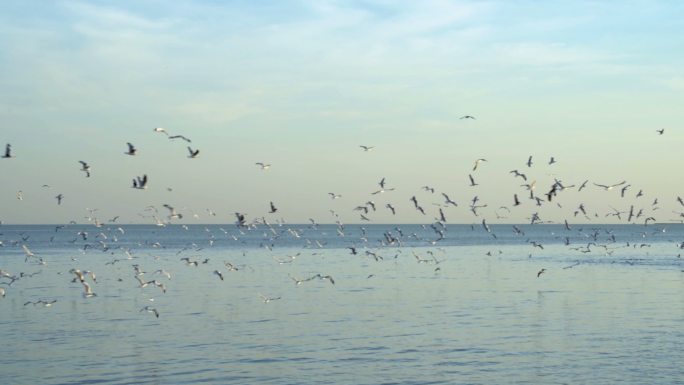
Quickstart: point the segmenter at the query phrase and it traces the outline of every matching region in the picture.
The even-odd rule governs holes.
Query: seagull
[[[246,226],[246,221],[245,214],[239,213],[240,212],[235,212],[235,215],[237,220],[236,222],[237,226],[242,227]]]
[[[16,195],[17,199],[19,200],[23,200],[23,192],[20,190],[19,190]]]
[[[331,192],[329,192],[328,195],[330,195],[331,199],[337,199],[342,197],[342,195],[333,193]]]
[[[333,286],[335,283],[335,282],[332,276],[328,275],[323,276],[319,273],[320,274],[317,274],[313,277],[309,279],[317,278],[322,279],[327,279]]]
[[[443,208],[439,208],[439,212],[440,216],[439,216],[438,220],[442,222],[447,222],[446,218],[442,209]]]
[[[367,146],[362,145],[358,146],[360,147],[365,151],[367,152],[370,151],[376,147],[374,146]]]
[[[459,118],[460,119],[470,119],[475,120],[477,119],[473,116],[469,115],[465,115]]]
[[[96,295],[92,290],[90,286],[87,282],[83,281],[81,281],[82,284],[84,288],[84,297],[88,298],[91,297],[96,296]]]
[[[517,206],[521,204],[518,198],[517,194],[514,194],[514,206]]]
[[[154,272],[156,274],[160,274],[165,275],[170,281],[171,277],[171,274],[168,272],[162,269],[161,269]]]
[[[153,314],[157,317],[155,318],[159,318],[159,313],[156,308],[154,308],[150,306],[145,306],[139,311],[141,312],[145,311],[151,313],[155,313]]]
[[[189,143],[191,143],[191,140],[188,138],[182,135],[176,135],[172,136],[169,136],[170,141],[171,140],[173,139],[177,139],[179,138]]]
[[[445,199],[445,204],[449,205],[450,204],[454,206],[458,206],[457,203],[450,199],[448,195],[445,193],[441,193],[441,194]]]
[[[87,163],[83,161],[79,161],[79,162],[82,166],[81,171],[83,171],[86,173],[86,177],[90,177],[90,171],[91,167]]]
[[[389,188],[385,189],[384,187],[381,187],[381,189],[376,191],[370,194],[374,195],[381,194],[387,191],[393,191],[396,189],[394,188]]]
[[[278,209],[274,206],[273,202],[271,200],[270,205],[270,209],[269,213],[276,213]]]
[[[543,268],[537,273],[537,277],[540,277],[546,270],[547,269]]]
[[[532,156],[529,156],[527,163],[526,163],[528,167],[531,167],[533,163],[532,160]]]
[[[527,179],[526,175],[521,173],[516,169],[509,172],[514,174],[514,177],[519,177],[523,178],[524,181],[527,181]]]
[[[481,159],[477,159],[474,164],[473,171],[475,171],[478,167],[479,164],[484,161],[485,163],[487,160],[483,158],[479,158]]]
[[[472,187],[479,185],[474,181],[474,180],[473,176],[470,174],[469,173],[470,185]]]
[[[586,180],[579,186],[578,191],[579,192],[584,188],[585,188],[588,182],[588,180]]]
[[[181,261],[185,261],[187,266],[194,265],[196,267],[197,267],[199,263],[196,261],[192,261],[187,257],[185,257],[180,259]]]
[[[168,136],[169,135],[167,131],[163,128],[159,127],[157,127],[153,129],[154,132],[163,133]]]
[[[422,188],[425,192],[426,191],[430,192],[434,194],[435,190],[434,188],[426,185],[427,186],[422,186]]]
[[[189,152],[188,158],[196,158],[198,155],[200,151],[198,150],[194,150],[190,147],[188,146],[187,148]]]
[[[552,156],[551,156],[548,164],[550,165],[556,163],[556,161],[554,157]]]
[[[485,219],[482,220],[482,225],[485,230],[489,233],[491,233],[491,229],[490,228],[486,223]]]
[[[259,293],[259,295],[264,303],[268,303],[268,302],[281,299],[281,297],[267,297]]]
[[[663,135],[665,130],[666,129],[658,129],[660,130],[655,130],[657,131],[659,135]]]
[[[56,299],[50,300],[44,300],[40,299],[42,300],[32,301],[28,301],[24,303],[24,306],[31,304],[35,306],[35,305],[42,304],[46,307],[50,307],[55,303],[58,301]]]
[[[58,205],[61,205],[61,203],[64,197],[63,194],[59,194],[55,197],[57,200]]]
[[[12,154],[11,153],[11,144],[7,143],[6,146],[5,150],[5,154],[1,157],[4,158],[13,158]]]
[[[593,183],[595,186],[604,188],[606,192],[607,191],[611,190],[615,187],[622,185],[626,183],[626,181],[622,181],[622,182],[613,185],[607,186],[609,185],[605,185]]]
[[[213,273],[214,274],[218,276],[223,282],[224,278],[224,277],[222,273],[218,270],[214,270]]]
[[[261,170],[268,170],[271,166],[271,164],[267,164],[260,162],[258,162],[254,164],[260,166]]]
[[[22,246],[23,251],[24,249],[26,259],[28,259],[30,257],[34,257],[35,255],[25,244],[23,245]]]
[[[176,212],[175,208],[167,204],[163,204],[163,207],[167,208],[170,212],[169,216],[167,217],[170,219],[182,219],[183,217],[183,215],[179,213]]]
[[[133,179],[133,184],[132,188],[139,189],[146,189],[148,180],[146,173],[143,177],[136,177],[136,179]]]
[[[135,155],[136,155],[137,150],[132,143],[128,142],[127,141],[128,151],[123,154],[134,156]]]
[[[229,262],[225,261],[224,264],[228,269],[228,271],[236,271],[240,270],[236,266]],[[294,260],[294,257],[293,258]]]

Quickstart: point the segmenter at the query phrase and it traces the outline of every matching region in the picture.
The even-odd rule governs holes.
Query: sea
[[[684,226],[679,224],[619,225],[574,224],[496,225],[475,224],[387,225],[296,224],[218,225],[129,225],[110,223],[103,225],[0,225],[0,287],[6,294],[0,298],[0,384],[684,384]],[[85,283],[94,294],[86,297]]]

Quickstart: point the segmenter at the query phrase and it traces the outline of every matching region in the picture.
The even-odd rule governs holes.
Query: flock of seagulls
[[[385,209],[395,216],[402,202],[426,217],[429,224],[421,226],[430,236],[405,233],[397,226],[384,232],[378,240],[369,239],[365,227],[360,227],[361,234],[352,235],[341,221],[337,210],[329,210],[335,221],[335,235],[346,240],[351,255],[360,256],[379,263],[389,257],[387,250],[394,250],[393,260],[401,255],[404,244],[412,241],[439,248],[440,242],[446,239],[451,211],[463,206],[472,214],[478,224],[471,227],[471,231],[481,231],[494,240],[498,239],[497,233],[480,211],[490,205],[482,202],[476,190],[491,187],[484,179],[479,184],[474,177],[492,164],[485,158],[474,159],[465,189],[476,192],[461,205],[451,198],[454,194],[426,184],[406,200],[396,201],[397,188],[390,185],[384,176],[367,191],[368,199],[350,207],[350,212],[357,212],[360,223],[373,222],[376,211]],[[519,191],[512,192],[510,205],[499,206],[494,212],[498,219],[506,219],[508,215],[522,206],[531,210],[527,220],[530,225],[549,223],[543,219],[542,207],[549,206],[563,209],[561,196],[571,191],[578,193],[592,185],[604,193],[610,193],[619,187],[621,199],[627,199],[628,193],[634,196],[628,207],[620,209],[610,206],[610,212],[589,211],[590,204],[584,202],[568,210],[570,219],[580,216],[590,221],[613,217],[625,223],[633,223],[640,219],[644,227],[655,223],[660,201],[655,196],[651,204],[641,204],[639,198],[645,195],[641,188],[636,194],[628,192],[631,185],[625,180],[611,184],[584,181],[577,186],[555,178],[549,186],[540,186],[534,178],[535,164],[530,154],[526,162],[522,158],[519,166],[527,166],[526,173],[515,168],[501,177],[521,182]],[[88,209],[90,214],[87,218],[99,232],[94,238],[88,231],[81,230],[75,234],[72,243],[80,242],[83,255],[89,250],[98,250],[114,258],[103,265],[113,266],[119,263],[131,263],[132,273],[128,281],[133,286],[140,289],[157,287],[162,294],[173,287],[170,283],[172,275],[161,266],[154,271],[155,279],[147,279],[137,257],[130,248],[117,247],[118,238],[126,233],[123,227],[116,225],[117,216],[103,223],[96,218],[97,209]],[[225,240],[237,242],[250,232],[262,233],[261,247],[272,252],[281,239],[288,238],[305,241],[307,248],[318,251],[325,248],[326,244],[314,236],[306,236],[318,230],[318,223],[312,217],[308,226],[288,226],[284,220],[276,220],[275,226],[265,216],[281,212],[271,200],[263,213],[249,217],[246,213],[235,212],[235,232],[229,232],[220,227]],[[563,226],[567,233],[562,243],[574,252],[585,254],[599,250],[610,256],[617,248],[637,247],[633,244],[621,244],[611,232],[598,229],[573,229],[566,218]],[[220,271],[209,258],[203,258],[197,253],[204,248],[194,243],[179,250],[176,255],[190,251],[194,255],[177,258],[178,262],[189,268],[200,268],[206,264],[217,281],[226,281],[232,272],[248,270],[248,266],[223,261]],[[72,278],[71,282],[80,286],[82,297],[96,300],[97,277],[95,272],[74,267],[67,272]],[[183,218],[185,208],[179,209],[168,204],[162,204],[168,212],[165,218],[154,206],[149,206],[141,216],[153,218],[156,225],[163,227]],[[0,297],[6,298],[13,285],[41,272],[16,274],[0,269]],[[25,263],[45,268],[47,262],[29,249],[30,235],[22,236],[21,240],[8,242],[24,251]],[[302,277],[286,274],[296,287],[317,281],[324,281],[335,287],[336,281],[330,273],[310,273]],[[432,265],[435,273],[441,272],[444,258],[438,259],[434,250],[428,250],[426,254],[412,250],[413,259],[419,264]],[[273,262],[279,265],[295,265],[300,252],[293,255],[272,255]],[[57,303],[56,299],[39,298],[25,301],[24,305],[51,307]],[[181,140],[191,144],[189,137],[181,135],[170,135],[165,128],[157,127],[152,131],[167,136],[169,140]],[[133,177],[132,188],[143,190],[148,188],[148,175]],[[534,252],[544,252],[544,246],[538,239],[524,239]],[[677,213],[676,222],[684,223],[684,199],[678,196],[675,200],[681,208]],[[148,305],[140,308],[139,313],[149,313],[160,319],[160,310]],[[211,247],[221,238],[207,229],[207,247]],[[81,170],[88,179],[92,171],[90,163],[80,160]],[[268,297],[259,292],[258,296],[264,304],[281,300],[282,296]],[[587,243],[573,244],[570,237],[580,233],[588,239]],[[127,142],[126,156],[137,156],[138,150],[131,142]],[[517,225],[511,225],[511,231],[522,239],[527,236]],[[187,145],[188,158],[196,158],[200,151]],[[5,147],[4,159],[15,158],[9,143]],[[548,266],[537,271],[536,278],[551,274]],[[265,171],[272,167],[269,163],[255,162],[261,171]],[[345,200],[341,194],[327,192],[331,200]],[[165,248],[162,244],[149,240],[148,247]],[[376,146],[359,145],[364,152],[372,151]],[[58,205],[62,204],[65,195],[59,194],[55,196]],[[557,161],[552,155],[547,162],[548,166],[556,165]],[[67,225],[55,226],[55,232],[62,231]],[[207,208],[208,215],[217,216],[216,211]],[[18,201],[25,198],[20,190],[17,194]],[[474,116],[466,115],[460,118],[475,120]],[[678,249],[684,249],[684,242],[676,244]],[[562,269],[567,269],[581,264],[577,262]],[[648,243],[641,243],[639,248],[648,247]],[[0,240],[0,247],[5,247],[5,240]],[[657,131],[659,136],[665,134],[663,129]],[[370,199],[382,199],[377,202]]]

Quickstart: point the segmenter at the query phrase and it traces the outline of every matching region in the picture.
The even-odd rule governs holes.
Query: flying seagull
[[[132,187],[136,189],[146,189],[148,180],[147,176],[146,174],[141,177],[136,177],[136,179],[133,179],[133,185]]]
[[[658,129],[660,130],[655,130],[657,131],[659,135],[663,135],[665,130],[666,129]]]
[[[150,306],[145,306],[139,311],[141,312],[145,311],[151,313],[155,313],[153,314],[157,317],[155,318],[159,318],[159,313],[156,308],[154,308]]]
[[[270,202],[270,209],[269,213],[276,213],[278,209],[275,207],[273,202]]]
[[[445,193],[441,193],[442,195],[445,199],[445,204],[449,205],[450,204],[454,206],[458,206],[457,203],[450,199],[448,195]]]
[[[474,120],[477,119],[473,116],[469,115],[465,115],[459,118],[460,119],[470,119]]]
[[[79,161],[79,162],[82,166],[81,171],[83,171],[86,173],[86,177],[90,177],[90,173],[91,167],[87,163],[83,161]]]
[[[267,297],[259,293],[259,295],[264,303],[268,303],[268,302],[281,299],[281,297]]]
[[[358,146],[360,147],[365,151],[367,152],[370,151],[376,147],[372,146],[367,146],[362,145]]]
[[[58,205],[61,205],[61,203],[63,199],[63,194],[59,194],[55,197],[57,200]]]
[[[163,207],[167,208],[170,212],[168,218],[171,219],[182,219],[183,215],[179,213],[176,212],[175,208],[171,206],[168,204],[163,204]]]
[[[484,161],[485,163],[487,160],[483,158],[479,158],[481,159],[477,159],[474,164],[473,171],[475,171],[478,167],[479,164]]]
[[[607,192],[615,187],[622,185],[626,183],[627,182],[623,180],[622,182],[612,185],[605,185],[593,183],[595,186],[604,188]]]
[[[389,203],[388,203],[384,206],[387,208],[390,210],[391,210],[392,214],[395,215],[395,208]]]
[[[128,142],[127,141],[128,151],[123,154],[134,156],[135,155],[136,155],[137,150],[132,143]]]
[[[268,170],[271,166],[271,164],[267,164],[260,162],[256,162],[255,165],[258,165],[261,169],[262,170]]]
[[[514,174],[514,177],[520,177],[525,181],[527,181],[527,178],[525,174],[521,173],[516,169],[509,172]]]
[[[163,128],[159,127],[157,127],[152,130],[155,132],[163,133],[168,136],[169,135],[167,131]]]
[[[11,144],[7,143],[6,146],[5,150],[5,154],[1,157],[4,158],[12,158],[13,156],[11,154]]]
[[[188,158],[196,158],[200,152],[198,148],[198,150],[194,150],[190,147],[188,146],[187,148],[189,152]]]
[[[518,198],[517,194],[514,194],[514,206],[517,206],[521,204]]]
[[[96,295],[92,290],[92,289],[88,283],[84,281],[81,282],[84,288],[84,297],[88,298],[91,297],[96,296]]]
[[[176,139],[181,139],[189,143],[191,143],[191,140],[188,138],[182,135],[172,135],[174,136],[169,136],[170,141],[171,140]]]

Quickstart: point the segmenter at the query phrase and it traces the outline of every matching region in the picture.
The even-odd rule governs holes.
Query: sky
[[[153,223],[150,206],[154,206],[163,220],[169,212],[161,206],[168,203],[185,216],[175,223],[233,223],[235,211],[246,214],[248,221],[263,217],[272,222],[366,223],[354,208],[374,200],[378,211],[367,214],[371,223],[431,223],[442,207],[449,223],[479,223],[483,217],[492,222],[526,223],[535,212],[545,221],[614,222],[619,218],[605,214],[634,207],[662,222],[677,220],[684,209],[675,199],[684,193],[680,179],[684,81],[684,3],[673,1],[607,1],[547,2],[529,1],[57,1],[17,1],[0,1],[0,147],[11,142],[13,159],[0,159],[0,219],[4,224],[85,222],[91,208],[102,222],[119,215],[121,223]],[[535,193],[542,197],[557,178],[567,187],[555,200],[536,207],[519,179],[508,172],[516,168],[537,183]],[[156,126],[191,139],[200,156],[189,160],[186,142],[152,131]],[[133,178],[147,174],[150,182],[145,190],[131,188]],[[475,217],[468,207],[475,195],[484,206]],[[372,195],[382,177],[393,191]],[[626,180],[626,184],[607,192],[593,183],[611,185]],[[580,203],[585,205],[590,217],[573,216]],[[127,141],[137,146],[137,156],[125,155]],[[419,213],[408,199],[415,195],[426,215]],[[91,166],[90,179],[79,168],[81,159]],[[459,206],[444,207],[443,191]],[[270,215],[268,202],[274,202],[279,212]],[[513,193],[521,197],[521,205],[513,207]],[[396,208],[396,216],[383,206],[389,202]],[[472,171],[475,159],[488,159]],[[272,164],[263,172],[255,162]],[[585,179],[590,182],[581,192],[576,189]],[[479,186],[468,186],[471,173]],[[623,199],[619,189],[630,184]],[[366,153],[359,145],[375,147]],[[329,191],[343,196],[332,200]],[[54,197],[64,195],[61,206]],[[525,165],[533,155],[533,167]]]

